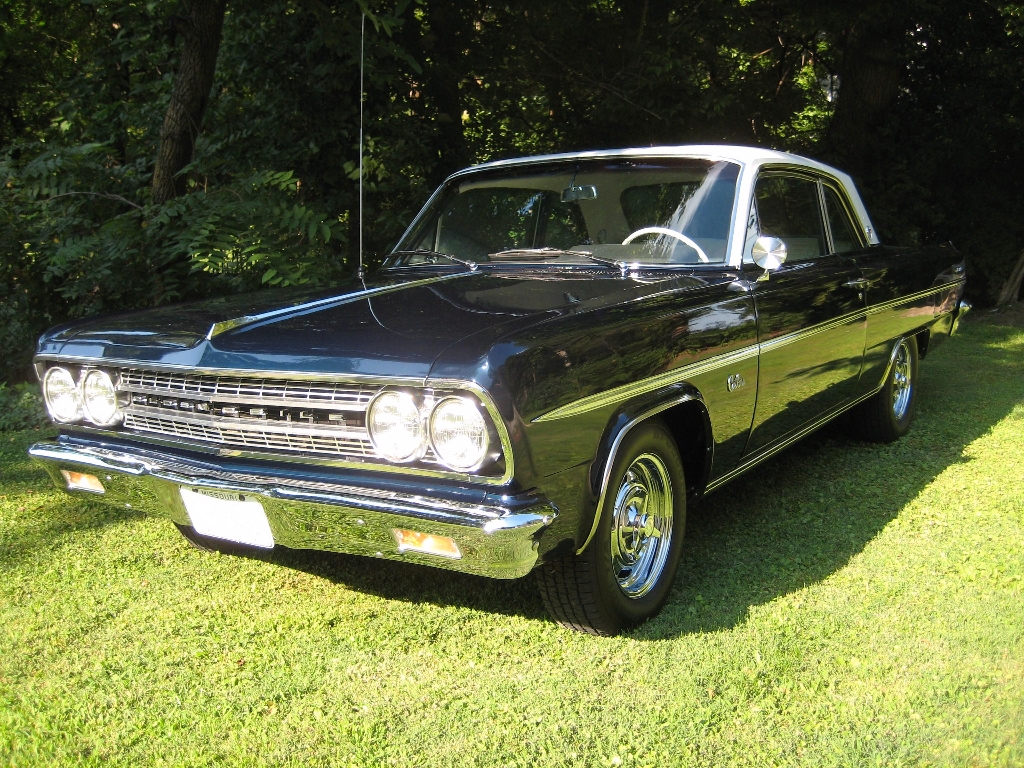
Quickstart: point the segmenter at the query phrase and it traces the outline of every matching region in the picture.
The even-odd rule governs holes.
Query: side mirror
[[[756,265],[768,272],[778,269],[786,260],[788,252],[787,246],[781,239],[768,236],[759,236],[752,247],[752,258]]]

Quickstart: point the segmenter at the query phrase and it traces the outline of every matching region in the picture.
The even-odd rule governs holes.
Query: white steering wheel
[[[635,231],[626,237],[622,243],[623,245],[631,243],[636,238],[645,235],[651,234],[666,235],[674,237],[695,250],[702,262],[709,263],[708,257],[698,244],[685,235],[679,232],[668,228],[660,227],[647,227]]]

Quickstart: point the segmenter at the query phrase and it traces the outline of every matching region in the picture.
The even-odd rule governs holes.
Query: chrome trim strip
[[[676,405],[689,401],[703,401],[699,395],[688,394],[664,403],[636,417],[626,424],[620,431],[613,442],[606,461],[602,475],[601,490],[590,531],[586,539],[576,552],[577,555],[582,554],[595,535],[600,521],[611,477],[612,469],[620,446],[626,435],[638,424]]]
[[[403,282],[398,284],[365,289],[361,291],[330,297],[254,315],[248,315],[213,323],[206,335],[205,339],[210,340],[228,331],[262,322],[331,306],[349,303],[374,296],[463,276],[470,273],[460,273],[437,275],[419,280]]]
[[[533,419],[533,423],[548,421],[575,416],[629,399],[741,361],[749,357],[793,343],[899,305],[921,299],[958,285],[963,281],[955,281],[854,311],[828,321],[742,348],[735,351],[714,356],[657,375],[586,397],[555,409]]]
[[[586,397],[555,409],[534,419],[533,423],[549,421],[570,417],[608,406],[679,383],[687,379],[757,356],[760,347],[755,343],[734,351],[712,356],[703,360],[688,364],[657,375]]]
[[[882,302],[867,307],[865,311],[870,315],[908,302],[917,300],[963,284],[965,280],[961,279],[937,286],[933,286],[922,291]]]
[[[778,453],[846,411],[876,395],[882,388],[892,369],[900,343],[905,340],[905,336],[900,336],[894,341],[888,364],[878,385],[866,394],[848,403],[844,403],[828,411],[825,415],[766,449],[762,452],[754,455],[726,474],[710,482],[706,487],[704,493],[709,493],[736,477]]]

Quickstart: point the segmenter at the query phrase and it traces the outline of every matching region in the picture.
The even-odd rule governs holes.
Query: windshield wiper
[[[478,264],[472,261],[456,257],[449,254],[434,251],[427,249],[413,249],[411,250],[404,250],[394,251],[388,255],[395,256],[421,256],[432,259],[443,258],[466,266],[472,271],[477,270]]]
[[[617,269],[624,273],[629,269],[631,265],[625,262],[595,256],[592,254],[587,253],[586,256],[593,262]]]
[[[540,248],[517,248],[504,250],[494,253],[489,254],[490,260],[512,260],[523,257],[529,257],[545,259],[562,257],[563,255],[590,257],[590,252],[578,250],[573,250],[559,249],[551,247],[544,247]]]

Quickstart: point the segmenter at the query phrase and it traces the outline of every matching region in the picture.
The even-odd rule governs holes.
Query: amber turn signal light
[[[96,493],[104,493],[105,489],[101,482],[96,476],[61,469],[61,473],[65,479],[68,490],[81,490]]]
[[[455,541],[448,537],[434,535],[403,529],[391,529],[396,540],[399,552],[418,552],[455,559],[461,559],[461,553]]]

